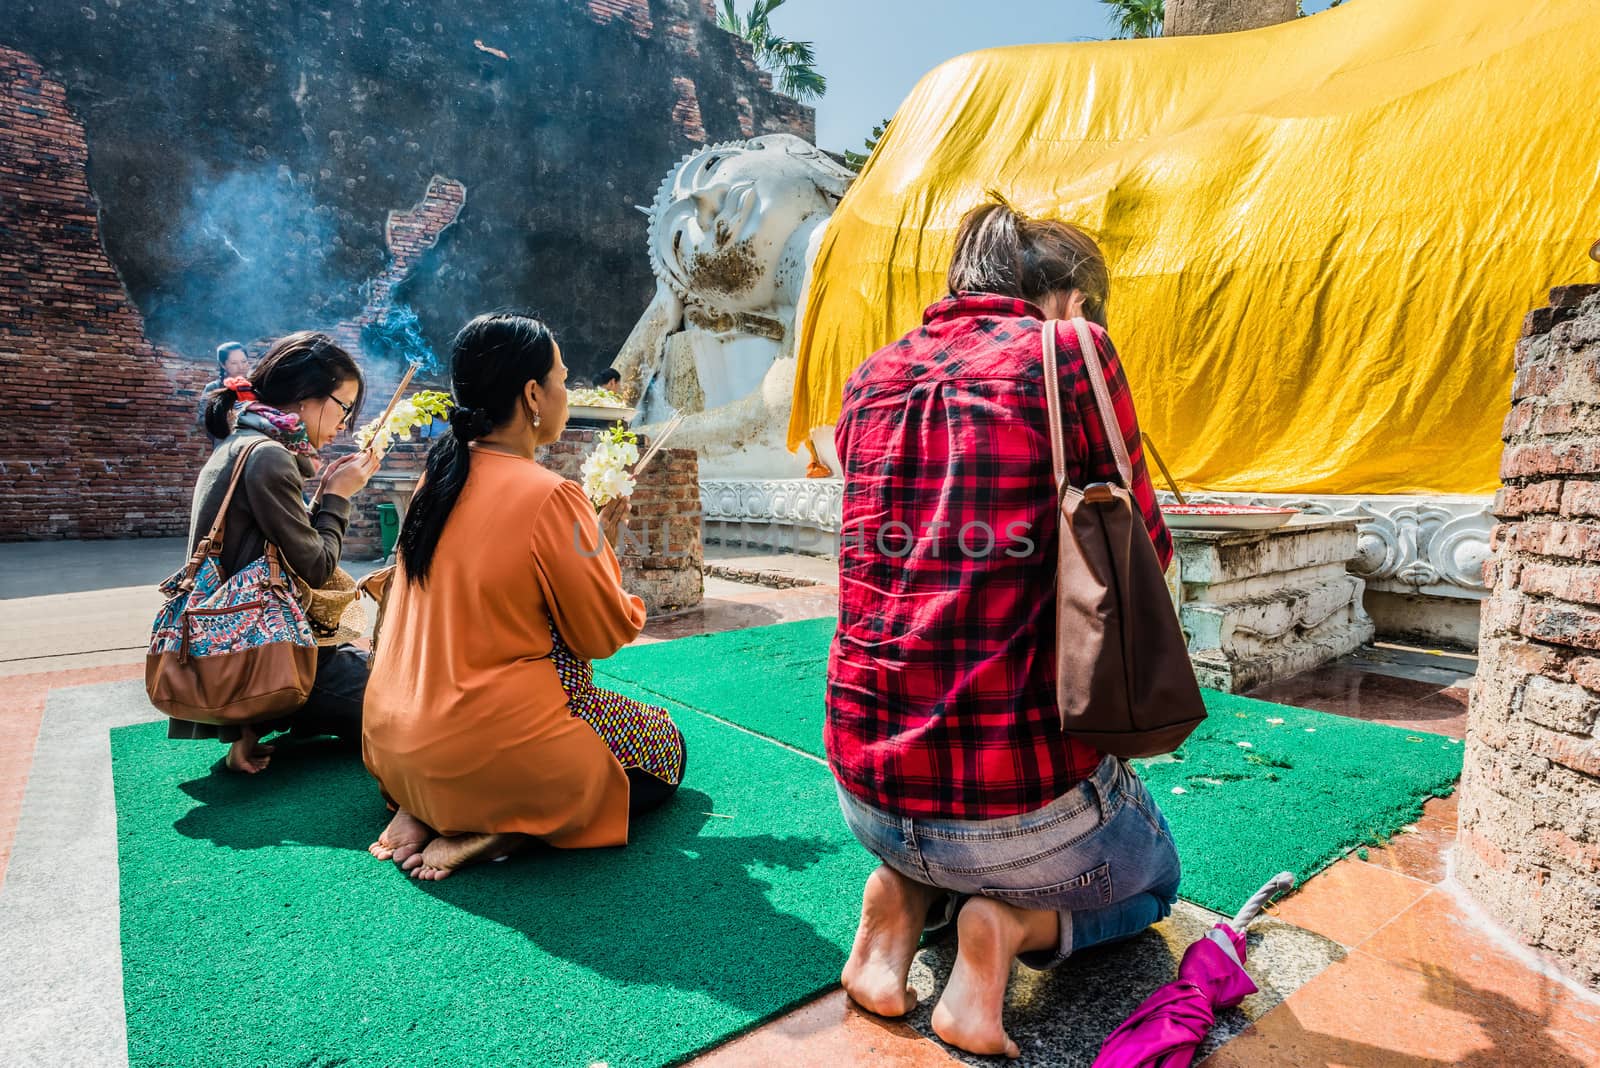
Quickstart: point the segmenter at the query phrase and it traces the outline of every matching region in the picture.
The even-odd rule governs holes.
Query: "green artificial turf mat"
[[[1356,846],[1380,842],[1420,817],[1425,799],[1450,794],[1462,771],[1463,745],[1455,739],[1207,690],[1204,695],[1209,717],[1172,756],[1134,762],[1173,830],[1183,864],[1182,897],[1230,915],[1273,874],[1288,869],[1302,882]]]
[[[364,852],[388,817],[357,755],[312,746],[285,751],[260,779],[210,772],[219,747],[166,741],[164,723],[112,731],[119,837],[124,983],[131,1065],[217,1066],[520,1065],[658,1065],[681,1060],[836,983],[856,923],[860,889],[874,864],[842,825],[830,774],[813,760],[675,707],[691,753],[686,784],[667,807],[636,819],[630,846],[622,850],[540,851],[431,884],[417,884]]]
[[[1172,827],[1184,868],[1182,897],[1230,915],[1273,874],[1288,869],[1302,882],[1353,847],[1382,840],[1418,818],[1426,798],[1450,793],[1461,772],[1463,747],[1457,740],[1204,690],[1209,717],[1175,755],[1135,763]],[[652,693],[665,695],[808,752],[821,755],[827,655],[836,620],[831,617],[628,648],[596,668],[610,686],[622,679]]]
[[[823,756],[822,730],[828,657],[837,620],[829,617],[745,629],[626,648],[610,659],[594,664],[601,685],[615,686],[620,680],[707,712],[817,756]]]

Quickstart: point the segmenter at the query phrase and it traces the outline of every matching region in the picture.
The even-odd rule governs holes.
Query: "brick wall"
[[[194,428],[200,388],[209,379],[213,366],[182,359],[147,342],[143,321],[101,245],[96,203],[85,176],[87,153],[83,128],[67,107],[64,89],[23,54],[0,47],[0,482],[0,540],[177,535],[187,532],[190,492],[195,472],[208,450],[207,440]]]
[[[393,492],[397,482],[406,495],[425,469],[427,451],[431,442],[421,440],[396,442],[385,456],[380,470],[366,489],[353,500],[351,516],[343,547],[343,559],[358,561],[374,560],[380,557],[382,546],[377,506],[382,503],[394,503],[401,517],[405,514],[401,499],[396,499]]]
[[[558,326],[569,364],[583,370],[608,364],[653,286],[640,245],[643,223],[632,209],[687,146],[723,138],[781,131],[812,135],[812,110],[771,92],[746,44],[716,28],[713,0],[589,0],[583,5],[516,0],[525,17],[508,27],[495,4],[473,3],[456,18],[494,28],[465,59],[413,27],[422,0],[336,11],[337,43],[307,39],[297,21],[279,10],[244,20],[234,8],[154,1],[99,11],[26,4],[0,26],[0,480],[0,540],[185,534],[193,477],[208,444],[194,422],[200,387],[215,374],[208,349],[225,336],[250,341],[257,355],[284,324],[328,329],[357,354],[362,327],[398,296],[417,309],[437,346],[469,315],[494,306],[538,307]],[[196,181],[240,164],[241,143],[252,161],[273,161],[315,200],[331,231],[306,236],[306,256],[338,266],[334,290],[361,294],[315,315],[287,307],[260,323],[227,302],[188,298],[186,286],[210,277],[171,241]],[[507,162],[503,152],[526,143],[522,110],[551,118],[565,148]],[[370,416],[387,399],[403,367],[395,361],[366,361]],[[299,43],[308,77],[275,77],[285,41]],[[531,198],[502,179],[507,165],[536,177],[541,196]],[[497,108],[464,121],[458,100],[492,92]],[[546,116],[553,95],[541,78],[559,86],[596,83]],[[417,70],[370,86],[367,71],[404,59]],[[609,68],[665,75],[623,93]],[[215,48],[232,60],[195,67],[194,47]],[[519,137],[497,141],[494,122],[511,122]],[[297,120],[265,119],[290,102]],[[619,162],[611,144],[631,146]],[[283,273],[311,276],[291,263]]]
[[[639,481],[632,499],[628,534],[622,538],[618,554],[623,567],[625,588],[641,597],[652,614],[698,605],[703,598],[703,555],[697,454],[691,449],[667,449],[654,459]],[[345,543],[345,556],[350,559],[376,558],[380,547],[376,505],[391,500],[391,480],[398,479],[404,491],[424,468],[428,444],[424,442],[398,443],[387,456],[379,476],[354,503],[352,521]],[[541,449],[536,457],[544,466],[570,479],[579,480],[582,462],[595,445],[597,430],[569,428],[559,441]],[[648,447],[648,439],[641,437],[641,447]]]
[[[1530,944],[1565,961],[1580,980],[1600,990],[1600,391],[1600,285],[1553,289],[1550,306],[1529,314],[1517,349],[1511,411],[1504,424],[1503,487],[1497,498],[1493,554],[1484,571],[1492,592],[1483,609],[1480,665],[1471,700],[1457,858],[1457,876],[1478,899]]]

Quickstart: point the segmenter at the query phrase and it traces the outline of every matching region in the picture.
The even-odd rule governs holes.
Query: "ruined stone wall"
[[[473,313],[505,307],[544,315],[561,335],[568,365],[581,377],[609,364],[654,290],[638,206],[649,206],[662,175],[684,154],[707,142],[769,132],[814,133],[813,111],[774,91],[744,42],[718,29],[707,0],[370,0],[364,3],[117,0],[11,0],[0,23],[0,43],[32,57],[60,84],[87,131],[89,180],[99,202],[103,240],[155,342],[186,355],[202,357],[224,338],[273,336],[353,318],[364,303],[363,285],[386,268],[385,215],[417,200],[433,175],[448,176],[467,191],[460,222],[396,295],[414,308],[436,349]]]
[[[1504,426],[1503,487],[1496,501],[1497,526],[1485,572],[1492,594],[1484,606],[1479,670],[1471,699],[1457,857],[1457,876],[1470,891],[1527,942],[1564,960],[1580,980],[1600,990],[1600,647],[1600,286],[1565,286],[1552,291],[1550,306],[1529,314],[1517,348],[1513,406]]]
[[[446,10],[430,0],[377,0],[354,6],[295,0],[273,4],[15,0],[0,21],[0,480],[0,539],[156,536],[186,533],[192,480],[208,444],[194,423],[200,386],[213,377],[212,349],[225,338],[249,341],[258,357],[269,339],[293,329],[328,329],[355,351],[365,324],[396,302],[415,308],[424,338],[437,352],[470,314],[501,307],[540,313],[554,326],[576,376],[607,366],[653,291],[641,215],[664,172],[702,142],[780,131],[812,136],[812,110],[774,92],[744,43],[716,28],[711,0],[463,0]],[[387,399],[404,364],[366,358],[370,418]]]
[[[70,537],[160,536],[186,534],[193,477],[209,448],[195,427],[199,392],[215,365],[183,360],[147,341],[141,316],[100,244],[96,201],[87,183],[85,132],[67,108],[64,88],[24,55],[0,47],[0,488],[0,540]]]

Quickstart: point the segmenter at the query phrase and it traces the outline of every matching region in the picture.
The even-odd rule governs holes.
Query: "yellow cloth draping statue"
[[[959,217],[992,189],[1026,212],[1068,219],[1098,234],[1113,269],[1110,327],[1129,370],[1141,417],[1181,484],[1219,491],[1307,493],[1482,493],[1494,490],[1518,322],[1548,286],[1597,277],[1584,253],[1600,231],[1600,117],[1593,102],[1600,73],[1600,7],[1595,0],[1357,0],[1323,14],[1258,31],[1224,36],[1019,47],[965,55],[930,72],[901,107],[868,166],[837,209],[817,255],[801,339],[789,447],[837,419],[843,382],[867,356],[917,323],[924,306],[939,297]]]

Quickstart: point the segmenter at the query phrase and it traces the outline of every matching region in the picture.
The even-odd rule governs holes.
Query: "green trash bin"
[[[400,533],[400,517],[396,505],[392,503],[380,503],[377,507],[381,548],[385,560],[392,555]]]

